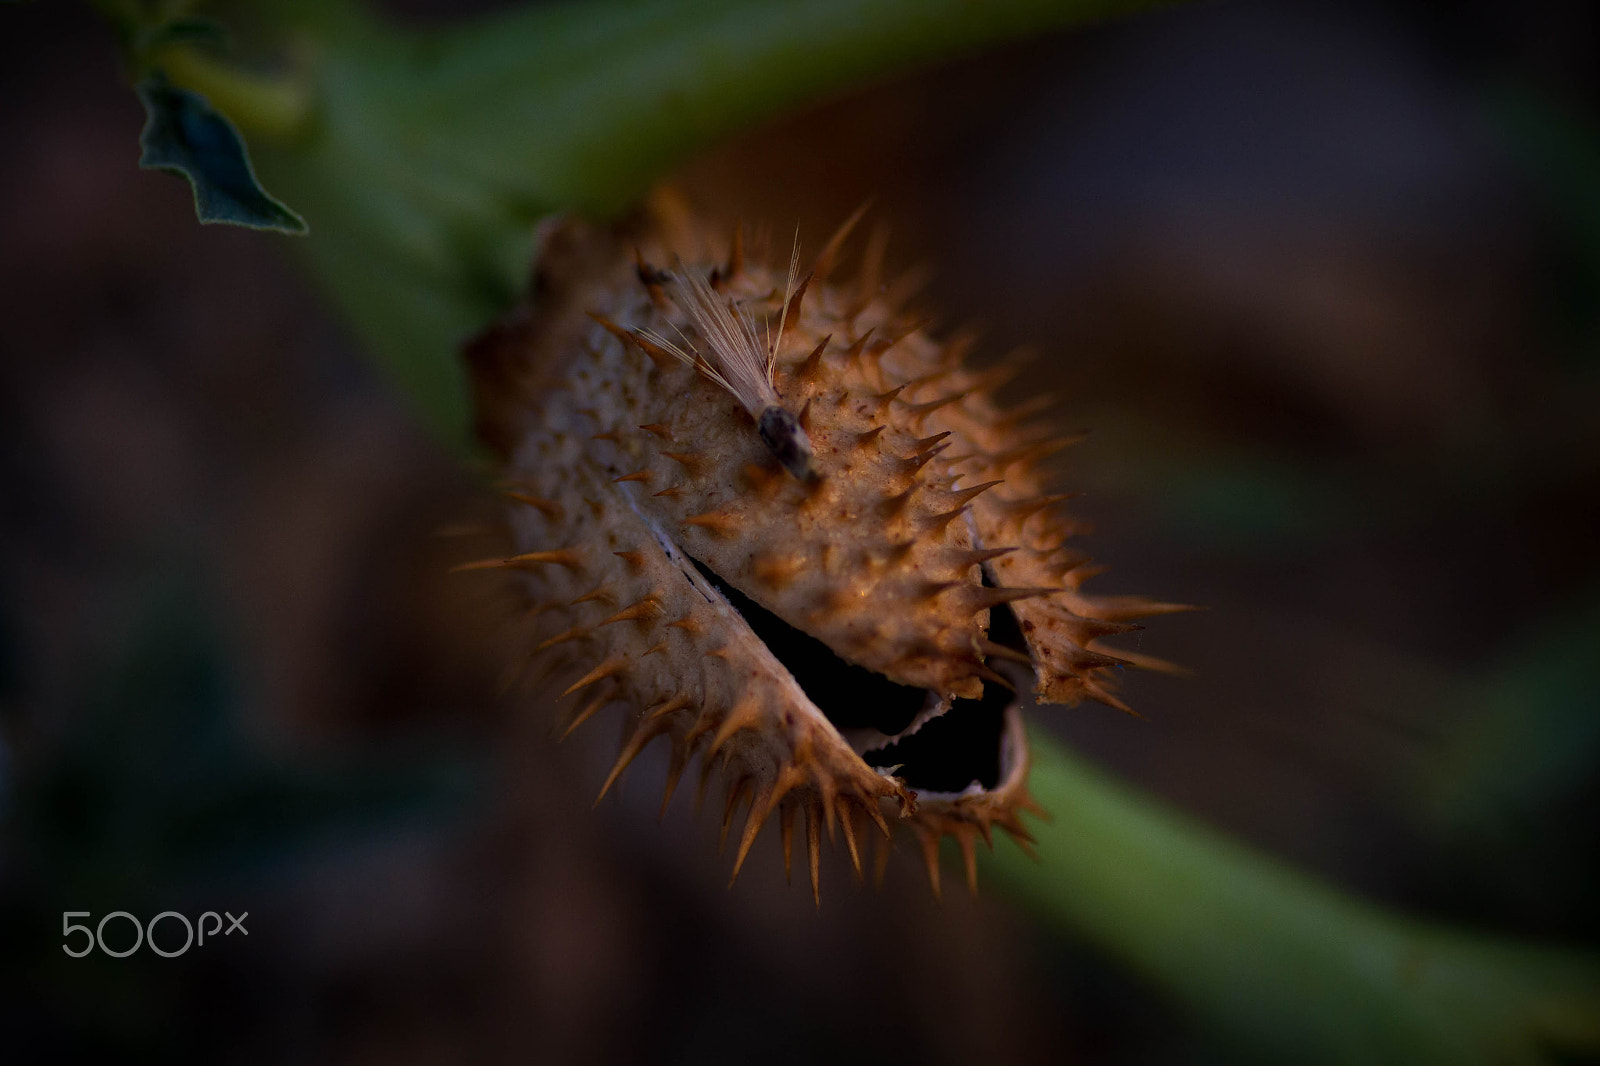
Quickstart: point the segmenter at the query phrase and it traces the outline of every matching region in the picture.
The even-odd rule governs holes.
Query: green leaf
[[[300,216],[266,192],[257,181],[243,139],[233,125],[197,93],[171,86],[157,75],[139,84],[138,93],[147,111],[147,122],[141,136],[140,168],[165,170],[185,177],[193,188],[197,215],[201,223],[223,223],[292,234],[305,234],[308,226]]]

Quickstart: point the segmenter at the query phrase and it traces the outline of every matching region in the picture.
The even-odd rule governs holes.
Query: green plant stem
[[[307,45],[312,65],[314,118],[305,134],[289,142],[254,144],[256,167],[269,187],[308,220],[312,233],[304,248],[313,271],[438,437],[459,449],[467,439],[467,403],[455,354],[463,341],[516,299],[527,273],[532,223],[545,214],[568,211],[608,217],[631,207],[651,185],[688,156],[736,131],[886,74],[970,53],[990,44],[1149,5],[1149,0],[658,0],[550,4],[512,10],[444,31],[411,33],[377,21],[349,0],[278,0],[258,6],[267,23]],[[237,92],[218,106],[243,129],[282,126],[281,101]],[[168,71],[176,84],[186,85],[185,73]]]
[[[1053,817],[1037,827],[1038,859],[1030,859],[1009,842],[999,845],[989,867],[1013,894],[1062,932],[1088,941],[1145,977],[1196,1014],[1280,1062],[1473,1064],[1543,1062],[1550,1045],[1600,1048],[1600,973],[1591,960],[1563,952],[1409,921],[1318,882],[1137,794],[1036,732],[1031,790]]]
[[[982,49],[986,45],[1145,6],[1140,0],[765,0],[653,0],[643,3],[606,2],[537,6],[443,35],[432,44],[421,107],[455,117],[451,148],[466,152],[465,162],[493,180],[505,182],[508,153],[518,161],[507,191],[548,205],[602,214],[624,210],[667,170],[695,151],[761,121],[873,78]]]
[[[173,84],[202,94],[219,110],[228,115],[246,136],[270,141],[288,141],[306,132],[313,117],[313,96],[308,79],[302,74],[271,76],[248,72],[221,61],[189,45],[170,45],[156,49],[147,58],[147,64],[163,71]]]

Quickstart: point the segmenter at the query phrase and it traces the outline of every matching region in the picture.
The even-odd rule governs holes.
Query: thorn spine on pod
[[[876,340],[866,348],[866,354],[874,359],[878,360],[910,336],[932,325],[933,319],[930,315],[902,323],[899,332]]]
[[[725,849],[728,833],[733,816],[753,786],[750,776],[745,775],[730,783],[726,792],[724,814],[720,832],[718,848],[719,854]]]
[[[760,787],[752,798],[728,883],[728,887],[732,888],[754,841],[765,821],[767,813],[767,806],[773,794],[773,788],[770,784]]]
[[[884,559],[885,564],[889,566],[896,566],[904,564],[909,558],[916,544],[916,540],[902,540],[889,545],[885,552]]]
[[[534,646],[533,652],[541,651],[559,644],[580,639],[589,635],[592,631],[592,627],[582,626],[570,628],[547,639]]]
[[[1015,546],[986,549],[957,549],[954,553],[954,565],[959,568],[964,569],[973,565],[980,565],[991,560],[999,558],[1018,550]]]
[[[963,826],[951,832],[961,852],[967,885],[970,895],[975,899],[978,895],[978,886],[974,831],[971,826]]]
[[[1193,671],[1177,663],[1141,653],[1118,649],[1114,655],[1127,664],[1143,670],[1180,677],[1193,677]]]
[[[905,472],[909,474],[914,475],[919,472],[930,462],[950,446],[947,444],[940,444],[907,458]]]
[[[864,809],[869,818],[878,828],[883,838],[891,837],[891,831],[878,806],[878,797],[869,795],[863,803]]]
[[[1018,447],[990,457],[989,462],[993,469],[1003,471],[1019,464],[1030,469],[1047,458],[1082,440],[1084,435],[1080,434],[1071,436],[1060,436],[1049,438]]]
[[[927,517],[926,531],[931,534],[940,533],[953,521],[970,511],[970,506],[963,504],[947,511],[936,513]]]
[[[672,356],[658,345],[643,337],[635,331],[631,331],[618,326],[605,316],[594,312],[586,312],[588,316],[622,342],[625,347],[630,343],[646,354],[657,367],[664,370],[674,368],[676,363]]]
[[[922,853],[928,876],[932,893],[936,902],[942,902],[942,893],[938,852],[941,836],[936,830],[922,830],[919,834]]]
[[[806,807],[806,839],[809,871],[815,906],[820,910],[820,878],[819,874],[820,842],[819,822],[821,818],[821,812],[818,804],[812,803]]]
[[[956,403],[966,398],[969,392],[963,391],[923,403],[909,405],[908,412],[914,423],[920,425],[928,416],[941,409]]]
[[[644,288],[652,303],[657,309],[665,310],[670,306],[666,298],[663,286],[668,279],[665,274],[645,261],[641,252],[636,247],[634,251],[636,276]]]
[[[878,506],[879,512],[885,519],[893,519],[905,513],[916,491],[921,486],[914,481],[911,486],[901,492],[885,498]]]
[[[570,602],[567,607],[575,607],[587,602],[603,600],[610,601],[614,600],[614,592],[609,584],[603,582],[594,589]]]
[[[1042,393],[1020,403],[1004,412],[989,423],[991,429],[1010,430],[1015,428],[1025,421],[1042,413],[1059,402],[1059,397],[1051,393]]]
[[[747,696],[729,710],[713,737],[708,748],[708,754],[716,754],[736,732],[746,728],[754,728],[760,723],[761,703],[753,696]]]
[[[688,706],[692,702],[688,696],[680,694],[668,699],[647,712],[643,718],[644,722],[653,722],[661,720]]]
[[[560,695],[565,696],[613,675],[623,670],[626,665],[626,659],[619,657],[615,657],[606,660],[563,691]]]
[[[502,495],[514,501],[536,509],[551,521],[560,521],[564,515],[562,508],[557,502],[510,489],[502,491]]]
[[[982,663],[968,664],[973,673],[985,681],[997,684],[1013,693],[1017,692],[1016,685],[1008,678],[1000,674]]]
[[[1080,497],[1083,493],[1064,493],[1039,496],[1008,502],[1007,511],[1019,522],[1024,522],[1033,516],[1057,504]]]
[[[781,590],[789,586],[804,569],[806,564],[804,556],[797,553],[764,553],[755,557],[751,563],[751,572],[758,580],[775,589]]]
[[[845,798],[841,797],[838,807],[838,818],[841,831],[858,881],[862,878],[862,868],[854,830],[854,811]]]
[[[891,404],[899,397],[907,386],[901,385],[870,397],[875,406],[875,415],[877,419],[882,419],[887,413]]]
[[[782,472],[757,463],[746,463],[741,467],[740,474],[745,485],[755,494],[763,495],[780,483]]]
[[[784,313],[775,345],[780,344],[785,334],[790,331],[799,320],[801,307],[804,297],[813,278],[813,274],[809,274],[801,280],[785,301]]]
[[[709,512],[682,519],[682,525],[699,527],[718,537],[727,537],[737,530],[740,523],[738,517],[727,512]]]
[[[791,790],[802,782],[806,775],[797,765],[790,764],[779,770],[775,781],[762,787],[752,801],[734,864],[729,886],[733,884],[756,837],[773,810]]]
[[[547,564],[559,565],[569,569],[578,569],[581,565],[581,555],[572,549],[556,549],[552,550],[531,552],[502,558],[474,561],[453,567],[451,572],[460,572],[485,569],[519,568],[527,566]]]
[[[1036,354],[1026,349],[1019,349],[983,371],[977,373],[970,378],[969,387],[974,392],[992,394],[1013,381],[1036,359]],[[1046,394],[1040,394],[1052,402],[1053,398]]]
[[[1097,597],[1094,601],[1095,617],[1110,621],[1116,621],[1194,611],[1202,609],[1191,605],[1148,600],[1141,597]]]
[[[880,223],[875,226],[868,238],[858,275],[856,296],[847,313],[847,318],[853,319],[870,304],[877,295],[881,285],[882,265],[886,255],[889,232],[888,226]]]
[[[979,652],[990,658],[998,658],[1028,666],[1033,666],[1033,659],[1028,654],[994,642],[986,638],[978,638],[977,645]]]
[[[662,451],[662,455],[684,467],[690,474],[699,473],[706,463],[706,456],[700,452],[674,452]]]
[[[820,371],[823,355],[833,335],[829,334],[822,338],[803,362],[798,365],[794,372],[794,378],[798,381],[810,381],[820,376]]]
[[[848,362],[859,362],[865,347],[870,344],[877,327],[871,327],[854,340],[844,353]]]
[[[578,712],[573,717],[565,727],[559,739],[564,740],[581,725],[608,703],[612,701],[612,695],[609,691],[597,695]]]
[[[649,743],[661,735],[665,728],[665,724],[655,725],[642,721],[635,729],[618,756],[595,801],[595,807],[599,804],[612,786],[626,769],[633,762]]]
[[[779,819],[781,850],[786,884],[792,884],[792,856],[796,809],[792,803],[786,802],[779,807]]]
[[[654,618],[661,612],[660,599],[654,595],[650,595],[594,624],[596,629],[609,625],[625,621]]]
[[[846,240],[869,208],[871,203],[870,199],[858,206],[846,220],[835,230],[819,253],[813,265],[812,274],[819,283],[824,282],[830,275]]]
[[[674,743],[670,753],[662,800],[658,813],[658,823],[664,820],[679,781],[688,761],[688,751],[686,746],[680,741]]]
[[[1116,696],[1103,686],[1092,680],[1081,682],[1085,693],[1092,699],[1105,705],[1137,718],[1145,717],[1132,707]]]
[[[875,889],[881,891],[885,882],[892,844],[892,838],[880,837],[875,844],[873,866],[873,881]]]
[[[996,479],[976,485],[966,489],[951,491],[951,496],[959,507],[967,504],[989,490],[1004,483],[1003,479]]]

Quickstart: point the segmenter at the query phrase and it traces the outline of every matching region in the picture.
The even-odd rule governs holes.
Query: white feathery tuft
[[[777,350],[786,327],[788,310],[797,284],[800,251],[799,240],[799,233],[797,228],[792,248],[791,257],[779,322],[778,332],[775,339],[771,334],[769,324],[768,347],[768,361],[767,372],[769,381],[776,361]]]
[[[773,380],[777,353],[787,322],[787,313],[795,291],[799,257],[797,233],[776,336],[768,323],[766,345],[758,337],[753,319],[730,298],[716,291],[703,273],[679,268],[671,274],[670,291],[673,301],[686,312],[706,350],[698,350],[679,329],[682,346],[648,330],[640,335],[695,368],[735,397],[753,419],[764,442],[787,470],[802,481],[813,482],[820,476],[810,439],[795,417],[781,406]]]
[[[713,288],[706,276],[697,270],[680,268],[671,272],[670,297],[689,317],[708,351],[697,351],[680,330],[681,345],[650,331],[642,331],[646,338],[695,368],[735,397],[754,419],[779,402],[773,380],[777,349],[786,326],[787,312],[798,278],[799,248],[797,231],[776,336],[768,323],[764,346],[749,314]]]
[[[669,291],[675,303],[686,312],[705,345],[700,351],[678,330],[682,345],[647,329],[640,332],[648,339],[699,371],[735,397],[753,417],[779,402],[772,379],[771,351],[764,349],[749,315],[736,307],[730,299],[715,291],[704,275],[693,271],[679,271],[672,273]]]

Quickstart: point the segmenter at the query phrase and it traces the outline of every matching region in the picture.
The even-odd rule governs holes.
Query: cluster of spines
[[[923,323],[904,319],[879,290],[882,240],[874,237],[854,298],[822,311],[833,330],[779,361],[779,387],[807,430],[829,440],[836,474],[858,463],[890,487],[875,504],[874,518],[892,533],[888,543],[841,568],[880,581],[893,573],[920,575],[912,598],[924,604],[960,602],[967,618],[1003,603],[1048,602],[1058,593],[1074,594],[1093,568],[1064,542],[1076,529],[1051,510],[1066,498],[1036,492],[1039,468],[1072,438],[1050,438],[1029,428],[1043,401],[1000,411],[987,399],[1018,369],[1015,361],[976,375],[960,366],[971,338],[960,335],[940,347],[917,335]],[[563,693],[589,697],[571,717],[567,733],[614,700],[647,708],[638,714],[601,795],[656,736],[672,738],[664,812],[683,769],[697,753],[703,762],[697,799],[720,756],[727,776],[723,836],[742,802],[751,803],[734,866],[735,877],[763,823],[776,813],[788,871],[795,813],[805,810],[814,892],[820,823],[834,836],[837,809],[857,805],[887,833],[878,797],[910,798],[892,783],[860,793],[841,791],[839,781],[860,783],[858,768],[835,767],[791,731],[773,755],[774,714],[756,702],[675,695],[662,699],[632,689],[625,660],[606,654]],[[681,439],[669,413],[635,427],[601,426],[589,439],[616,447],[615,459],[640,459],[610,479],[618,490],[644,493],[666,505],[700,497],[717,459]],[[1021,789],[1006,797],[990,794],[952,804],[928,805],[912,821],[937,892],[939,839],[955,837],[972,881],[975,839],[998,825],[1026,842],[1018,811],[1036,808]],[[1132,628],[1125,619],[1177,606],[1096,599],[1092,617],[1057,605],[1074,637],[1067,670],[1082,683],[1081,694],[1123,707],[1096,679],[1104,668],[1143,657],[1116,657],[1087,648],[1093,640]],[[823,538],[813,545],[754,554],[736,575],[776,596],[813,567],[837,572],[837,553],[854,550],[847,538]],[[625,623],[677,628],[692,636],[700,624],[691,614],[668,622],[659,598],[646,594],[588,625],[573,625],[540,641],[535,651],[545,656],[597,638],[600,629]],[[984,660],[1006,656],[1043,669],[1053,666],[979,637],[974,641],[927,641],[897,650],[902,662],[958,663],[962,676],[1001,681]],[[758,456],[740,466],[736,488],[746,501],[787,497],[801,511],[827,505],[827,483],[801,485]],[[739,506],[725,504],[675,515],[681,535],[711,546],[743,530]],[[591,315],[628,350],[641,352],[650,379],[683,367],[635,328]],[[791,330],[800,323],[802,302],[836,257],[848,223],[789,299],[785,318]],[[1003,548],[972,547],[940,536],[972,525],[976,506],[989,527],[1012,531]],[[556,548],[495,561],[494,565],[541,568],[570,566],[573,548]],[[650,309],[666,312],[659,273],[639,256],[634,267]],[[1029,561],[1017,570],[1049,575],[1049,583],[988,587],[981,577],[1004,578],[1008,559]],[[710,277],[718,289],[737,284],[746,271],[737,234],[727,264]],[[833,619],[861,598],[834,588],[811,620]],[[852,813],[837,818],[854,864],[860,870]],[[552,519],[553,500],[514,496]],[[750,728],[770,735],[741,750],[739,735]],[[565,606],[604,599],[599,586]],[[555,666],[570,666],[578,657],[560,655]],[[836,305],[840,291],[819,288]],[[783,302],[775,287],[765,299]],[[963,447],[952,454],[953,434]]]
[[[710,623],[691,610],[669,621],[662,592],[649,592],[621,606],[616,585],[594,574],[616,569],[595,561],[585,547],[573,546],[521,553],[464,564],[458,570],[492,569],[528,571],[533,600],[524,617],[566,614],[571,625],[531,644],[525,665],[542,666],[529,680],[562,684],[559,699],[574,701],[560,734],[563,739],[610,704],[621,703],[646,708],[635,715],[595,802],[602,800],[638,756],[657,738],[668,737],[670,749],[660,816],[664,817],[682,775],[696,756],[701,764],[694,808],[699,811],[711,775],[720,769],[726,779],[721,832],[724,843],[739,809],[749,804],[729,883],[736,878],[761,828],[775,815],[779,823],[786,876],[790,873],[796,815],[805,815],[807,853],[814,894],[820,899],[819,860],[821,836],[840,837],[859,871],[858,819],[872,823],[887,837],[891,832],[879,800],[895,801],[902,815],[915,811],[915,798],[894,779],[839,764],[812,722],[769,708],[763,698],[750,691],[739,698],[682,692],[662,698],[645,698],[635,676],[637,661],[665,648],[664,635],[637,657],[618,652],[606,638],[607,627],[633,623],[655,640],[654,630],[679,630],[692,640],[704,635]],[[564,517],[560,503],[512,489],[505,496],[555,522]],[[628,572],[644,573],[650,562],[647,550],[610,552]],[[610,612],[591,622],[575,620],[587,605],[601,605]],[[572,644],[598,645],[599,657],[563,653]],[[705,651],[706,659],[725,658],[731,650],[726,645]],[[781,748],[775,752],[773,723],[783,722]],[[751,743],[740,743],[751,732],[760,738]],[[592,587],[574,597],[571,592],[586,584]]]
[[[950,430],[923,433],[930,416],[1002,382],[993,372],[959,390],[922,398],[956,369],[939,369],[891,388],[874,388],[868,383],[882,376],[881,357],[916,330],[912,323],[877,340],[870,328],[835,354],[827,336],[785,361],[780,385],[786,401],[800,408],[802,423],[831,453],[822,483],[794,483],[772,464],[745,463],[739,478],[741,492],[709,509],[675,515],[687,537],[701,536],[705,555],[716,555],[717,540],[736,537],[753,523],[770,522],[774,510],[760,511],[762,504],[779,504],[799,515],[827,510],[839,498],[839,486],[887,486],[874,503],[860,508],[872,536],[860,537],[844,522],[807,543],[754,554],[733,578],[767,606],[775,606],[792,582],[809,570],[849,573],[853,587],[834,582],[809,608],[808,623],[839,629],[836,642],[873,659],[869,665],[935,688],[970,696],[982,679],[992,679],[972,617],[1000,604],[1058,591],[1039,587],[987,588],[975,567],[1011,548],[973,549],[966,544],[964,522],[974,500],[1004,482],[1002,477],[963,486],[952,466],[963,457],[948,457]],[[723,484],[731,480],[702,453],[673,451],[671,427],[655,424],[648,429],[663,440],[655,449],[632,447],[636,468],[616,478],[619,483],[636,482],[657,498],[706,500],[705,482]],[[928,615],[942,598],[937,612],[948,619],[940,637],[914,636],[886,649],[875,619],[898,608],[908,616]],[[615,337],[653,356],[647,336],[594,315]],[[791,300],[795,322],[807,288],[803,282]],[[838,551],[859,553],[848,567],[835,566]],[[738,276],[737,255],[720,279],[724,285]],[[621,447],[617,430],[596,436]],[[640,277],[654,277],[654,268],[644,265]],[[1036,449],[1018,461],[1042,457]]]
[[[824,828],[831,843],[841,840],[859,877],[863,869],[857,823],[866,821],[879,829],[878,877],[893,835],[880,807],[881,798],[899,802],[901,815],[917,815],[916,799],[891,778],[875,778],[864,789],[858,775],[840,774],[816,749],[814,737],[802,729],[791,729],[789,755],[755,769],[740,765],[735,742],[743,731],[765,732],[771,726],[771,713],[752,695],[724,707],[680,694],[656,701],[635,716],[596,798],[598,804],[651,742],[664,735],[671,741],[660,815],[664,817],[681,777],[696,756],[701,764],[694,805],[700,811],[710,777],[719,768],[726,777],[720,837],[725,844],[739,809],[748,804],[729,883],[736,879],[757,836],[768,820],[777,817],[785,876],[791,876],[796,817],[804,814],[807,858],[814,897],[820,905],[819,845]],[[1021,810],[1038,810],[1023,790],[1017,798],[952,811],[930,807],[908,821],[918,838],[933,890],[939,892],[938,844],[943,835],[955,838],[963,857],[969,885],[976,892],[975,840],[980,837],[992,845],[992,828],[999,825],[1026,847],[1031,839],[1017,816]],[[565,685],[559,696],[575,700],[560,734],[563,739],[611,703],[632,703],[625,656],[608,654]],[[530,646],[532,657],[543,657],[565,644],[597,638],[606,627],[630,622],[679,629],[694,637],[705,627],[693,614],[665,622],[659,595],[648,594],[588,624],[573,625]],[[458,569],[511,569],[538,572],[554,567],[572,576],[563,586],[582,584],[589,568],[582,548],[567,547],[518,554],[465,564]],[[590,602],[616,608],[615,590],[603,582],[570,600],[558,594],[530,607],[532,615],[565,608],[568,614]],[[557,519],[561,505],[509,489],[507,498]],[[546,661],[540,679],[577,673],[576,656]],[[612,552],[635,572],[644,569],[644,552]]]

